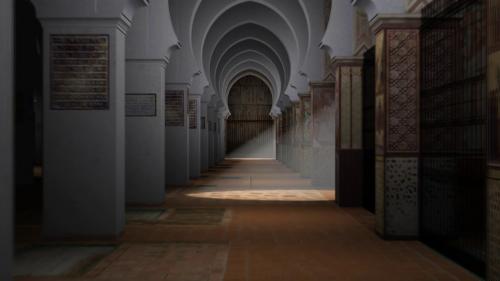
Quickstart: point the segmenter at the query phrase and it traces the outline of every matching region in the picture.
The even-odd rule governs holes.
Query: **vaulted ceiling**
[[[324,31],[324,0],[170,0],[170,11],[173,24],[182,46],[177,61],[173,61],[174,66],[170,67],[170,77],[178,82],[187,81],[191,84],[191,92],[217,94],[226,106],[228,94],[233,84],[240,78],[247,75],[253,75],[264,81],[271,90],[275,106],[282,95],[286,95],[295,101],[299,92],[306,91],[309,81],[322,78],[322,64],[323,54],[318,46]]]

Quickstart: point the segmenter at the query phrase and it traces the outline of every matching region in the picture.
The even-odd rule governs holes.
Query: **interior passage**
[[[272,118],[269,114],[272,106],[272,96],[269,87],[260,79],[254,76],[247,76],[240,79],[231,89],[228,99],[229,107],[231,114],[227,121],[227,130],[226,139],[228,156],[236,158],[275,158],[275,150],[274,123]]]
[[[127,214],[127,224],[121,239],[98,246],[89,241],[79,243],[80,250],[74,250],[75,243],[55,246],[45,241],[29,236],[20,235],[25,240],[19,242],[39,245],[23,249],[22,259],[15,264],[18,275],[37,273],[46,277],[17,277],[17,281],[114,280],[220,281],[309,280],[313,281],[354,280],[478,280],[475,276],[432,250],[420,242],[412,241],[384,241],[373,232],[375,221],[373,215],[363,209],[351,208],[342,209],[333,205],[334,194],[331,189],[319,189],[312,186],[310,180],[302,178],[276,160],[226,160],[205,173],[188,188],[178,188],[168,193],[166,203],[163,207],[128,209]],[[26,227],[23,231],[33,233],[33,228]],[[65,263],[60,257],[61,253],[67,256]]]

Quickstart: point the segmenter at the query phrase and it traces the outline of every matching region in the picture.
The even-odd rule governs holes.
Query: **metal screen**
[[[484,275],[484,266],[486,255],[486,225],[485,205],[487,149],[487,123],[486,68],[487,62],[486,51],[486,18],[484,0],[436,0],[423,9],[423,23],[421,33],[422,80],[421,109],[421,236],[424,241],[480,275]]]

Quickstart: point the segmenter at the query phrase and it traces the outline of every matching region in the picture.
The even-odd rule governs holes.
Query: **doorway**
[[[269,87],[259,78],[252,76],[247,76],[242,78],[231,88],[228,100],[229,109],[231,114],[227,122],[226,138],[227,158],[258,158],[273,159],[276,157],[274,148],[275,144],[274,123],[269,114],[272,106],[272,96]]]

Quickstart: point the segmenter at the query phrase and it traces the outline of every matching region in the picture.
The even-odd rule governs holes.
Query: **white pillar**
[[[58,237],[79,236],[116,237],[122,232],[125,221],[125,43],[126,35],[135,11],[146,2],[137,0],[84,1],[56,0],[33,0],[44,29],[43,49],[44,55],[44,231],[46,235]]]
[[[127,36],[126,93],[126,202],[132,204],[154,205],[163,203],[165,198],[165,70],[171,51],[179,45],[170,20],[168,0],[157,0],[151,2],[149,7],[138,11],[134,19],[134,23]]]
[[[189,93],[189,136],[190,148],[189,152],[190,158],[189,165],[190,163],[190,177],[194,179],[201,177],[201,162],[202,158],[201,151],[201,101],[202,99],[200,94]]]
[[[216,112],[215,114],[215,107],[212,102],[211,102],[208,107],[208,131],[209,143],[209,167],[214,167],[216,163],[215,154],[215,148],[216,138],[215,134],[214,129],[217,125],[214,125]]]
[[[166,87],[165,98],[166,129],[165,134],[166,154],[166,182],[167,186],[188,185],[190,176],[189,173],[190,168],[189,161],[189,135],[188,116],[187,112],[188,108],[188,85],[181,83],[167,83]]]
[[[14,27],[13,18],[14,12],[12,0],[0,1],[0,64],[3,68],[0,72],[0,109],[0,142],[0,220],[2,223],[0,230],[0,280],[12,280],[13,231],[13,151],[14,147],[13,140],[13,126],[14,120],[13,111],[14,105],[13,100],[14,94],[14,87],[13,83],[14,79]]]
[[[209,103],[205,98],[205,96],[203,96],[201,104],[201,167],[202,171],[204,171],[208,170],[209,166],[209,141],[208,118],[208,103]]]
[[[160,204],[164,202],[165,192],[165,92],[164,76],[166,63],[159,60],[154,61],[134,60],[127,60],[126,107],[126,202],[130,204],[145,204],[149,205]]]

